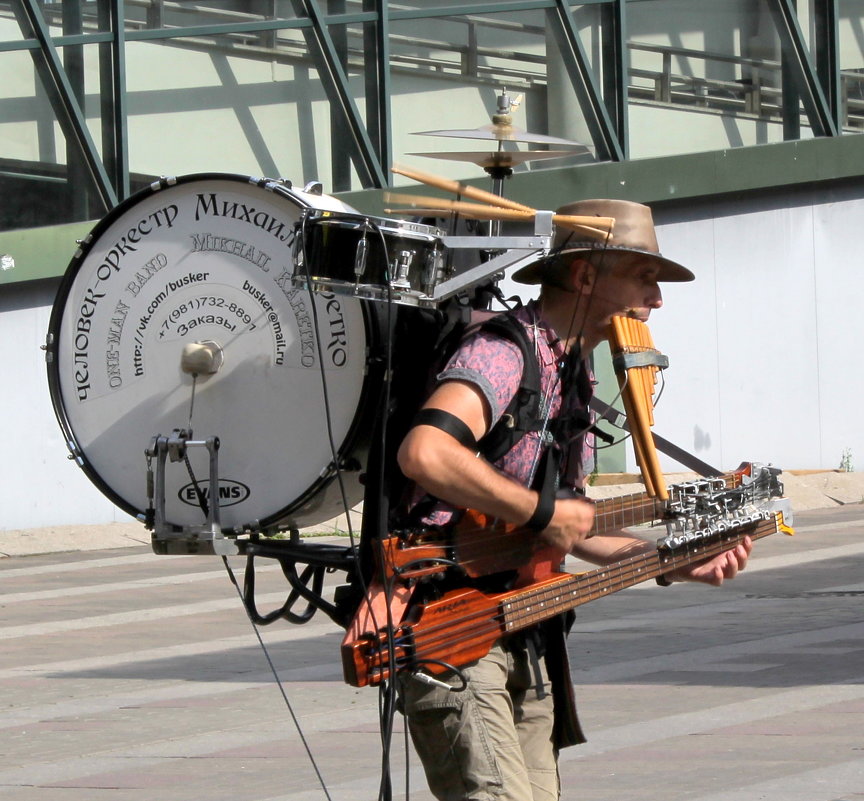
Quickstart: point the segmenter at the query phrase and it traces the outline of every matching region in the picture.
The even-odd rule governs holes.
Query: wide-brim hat
[[[512,277],[514,281],[526,284],[541,284],[545,276],[569,254],[584,253],[634,253],[648,257],[659,266],[657,281],[674,282],[692,281],[695,276],[689,269],[665,257],[660,253],[653,222],[651,210],[648,206],[630,201],[609,199],[590,199],[570,203],[556,210],[556,214],[587,217],[591,216],[614,218],[610,239],[591,239],[577,229],[556,225],[551,250],[548,255],[516,271]]]

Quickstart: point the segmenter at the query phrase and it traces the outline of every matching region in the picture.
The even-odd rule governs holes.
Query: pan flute
[[[614,367],[626,413],[634,447],[636,460],[641,472],[647,493],[651,496],[666,500],[668,495],[651,431],[654,421],[654,396],[659,371],[668,366],[668,359],[656,350],[649,330],[646,324],[636,319],[622,316],[614,316],[610,324],[609,341]]]

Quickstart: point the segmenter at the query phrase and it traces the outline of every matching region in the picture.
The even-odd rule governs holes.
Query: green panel
[[[593,367],[595,378],[598,382],[595,390],[597,397],[623,412],[623,403],[618,397],[619,391],[617,379],[614,372],[608,342],[602,342],[593,352]],[[629,436],[624,432],[605,423],[601,423],[600,428],[615,437],[615,444],[607,446],[598,438],[597,465],[597,472],[602,474],[611,473],[623,473],[626,469],[626,448],[631,447]]]
[[[9,255],[14,259],[15,267],[0,271],[0,285],[56,277],[64,273],[77,248],[77,241],[85,237],[95,225],[92,221],[32,229],[26,229],[0,233],[0,254]]]
[[[576,199],[591,197],[622,198],[648,203],[687,199],[736,192],[758,191],[799,184],[864,176],[864,136],[847,135],[842,137],[822,138],[659,158],[596,164],[515,174],[504,184],[507,197],[537,208],[554,208]],[[346,201],[368,213],[381,214],[384,206],[380,191],[370,191],[341,194]],[[472,178],[464,182],[488,190],[490,179]],[[418,193],[429,194],[427,189],[418,184]]]
[[[619,163],[603,163],[513,175],[505,184],[506,196],[537,208],[554,208],[576,199],[590,197],[624,198],[649,203],[656,203],[732,193],[752,192],[809,183],[864,177],[864,136],[843,136]],[[63,273],[74,251],[74,241],[88,232],[94,223],[79,223],[53,227],[0,233],[0,254],[10,253],[16,261],[15,269],[0,272],[0,284],[58,276]],[[381,189],[340,194],[341,198],[368,214],[384,216],[385,203]],[[419,184],[401,191],[441,195]],[[474,178],[465,182],[489,190],[490,180]]]

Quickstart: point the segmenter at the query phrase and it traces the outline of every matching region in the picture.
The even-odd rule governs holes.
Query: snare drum
[[[96,226],[69,264],[52,312],[48,341],[48,379],[54,408],[74,458],[100,490],[126,512],[141,518],[148,504],[146,451],[153,437],[191,426],[196,440],[219,437],[219,487],[208,487],[208,461],[205,449],[188,449],[194,481],[182,461],[166,470],[166,521],[179,529],[204,522],[194,482],[208,495],[219,493],[222,529],[238,533],[248,526],[265,531],[321,523],[344,511],[334,465],[341,466],[349,506],[363,499],[358,479],[368,448],[382,377],[372,358],[383,336],[378,311],[372,304],[327,293],[310,294],[292,282],[294,244],[300,216],[310,208],[344,215],[355,211],[334,198],[299,192],[281,183],[223,174],[200,174],[158,181],[120,205]],[[180,366],[185,346],[205,341],[221,354],[221,365],[211,374],[194,377]]]
[[[442,229],[417,223],[309,208],[302,216],[295,251],[295,285],[341,295],[408,305],[430,307],[436,305],[432,296],[437,285],[446,278]]]

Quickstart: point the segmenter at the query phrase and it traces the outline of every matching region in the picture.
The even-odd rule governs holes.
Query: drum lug
[[[427,296],[431,296],[434,292],[435,288],[443,276],[443,254],[436,248],[427,253],[421,282],[422,290]]]
[[[71,440],[67,440],[67,448],[69,452],[67,459],[75,461],[82,468],[84,463],[83,455],[77,444]]]
[[[402,250],[397,255],[392,268],[393,278],[389,281],[392,287],[409,291],[411,287],[408,278],[410,266],[415,252],[408,250]]]

